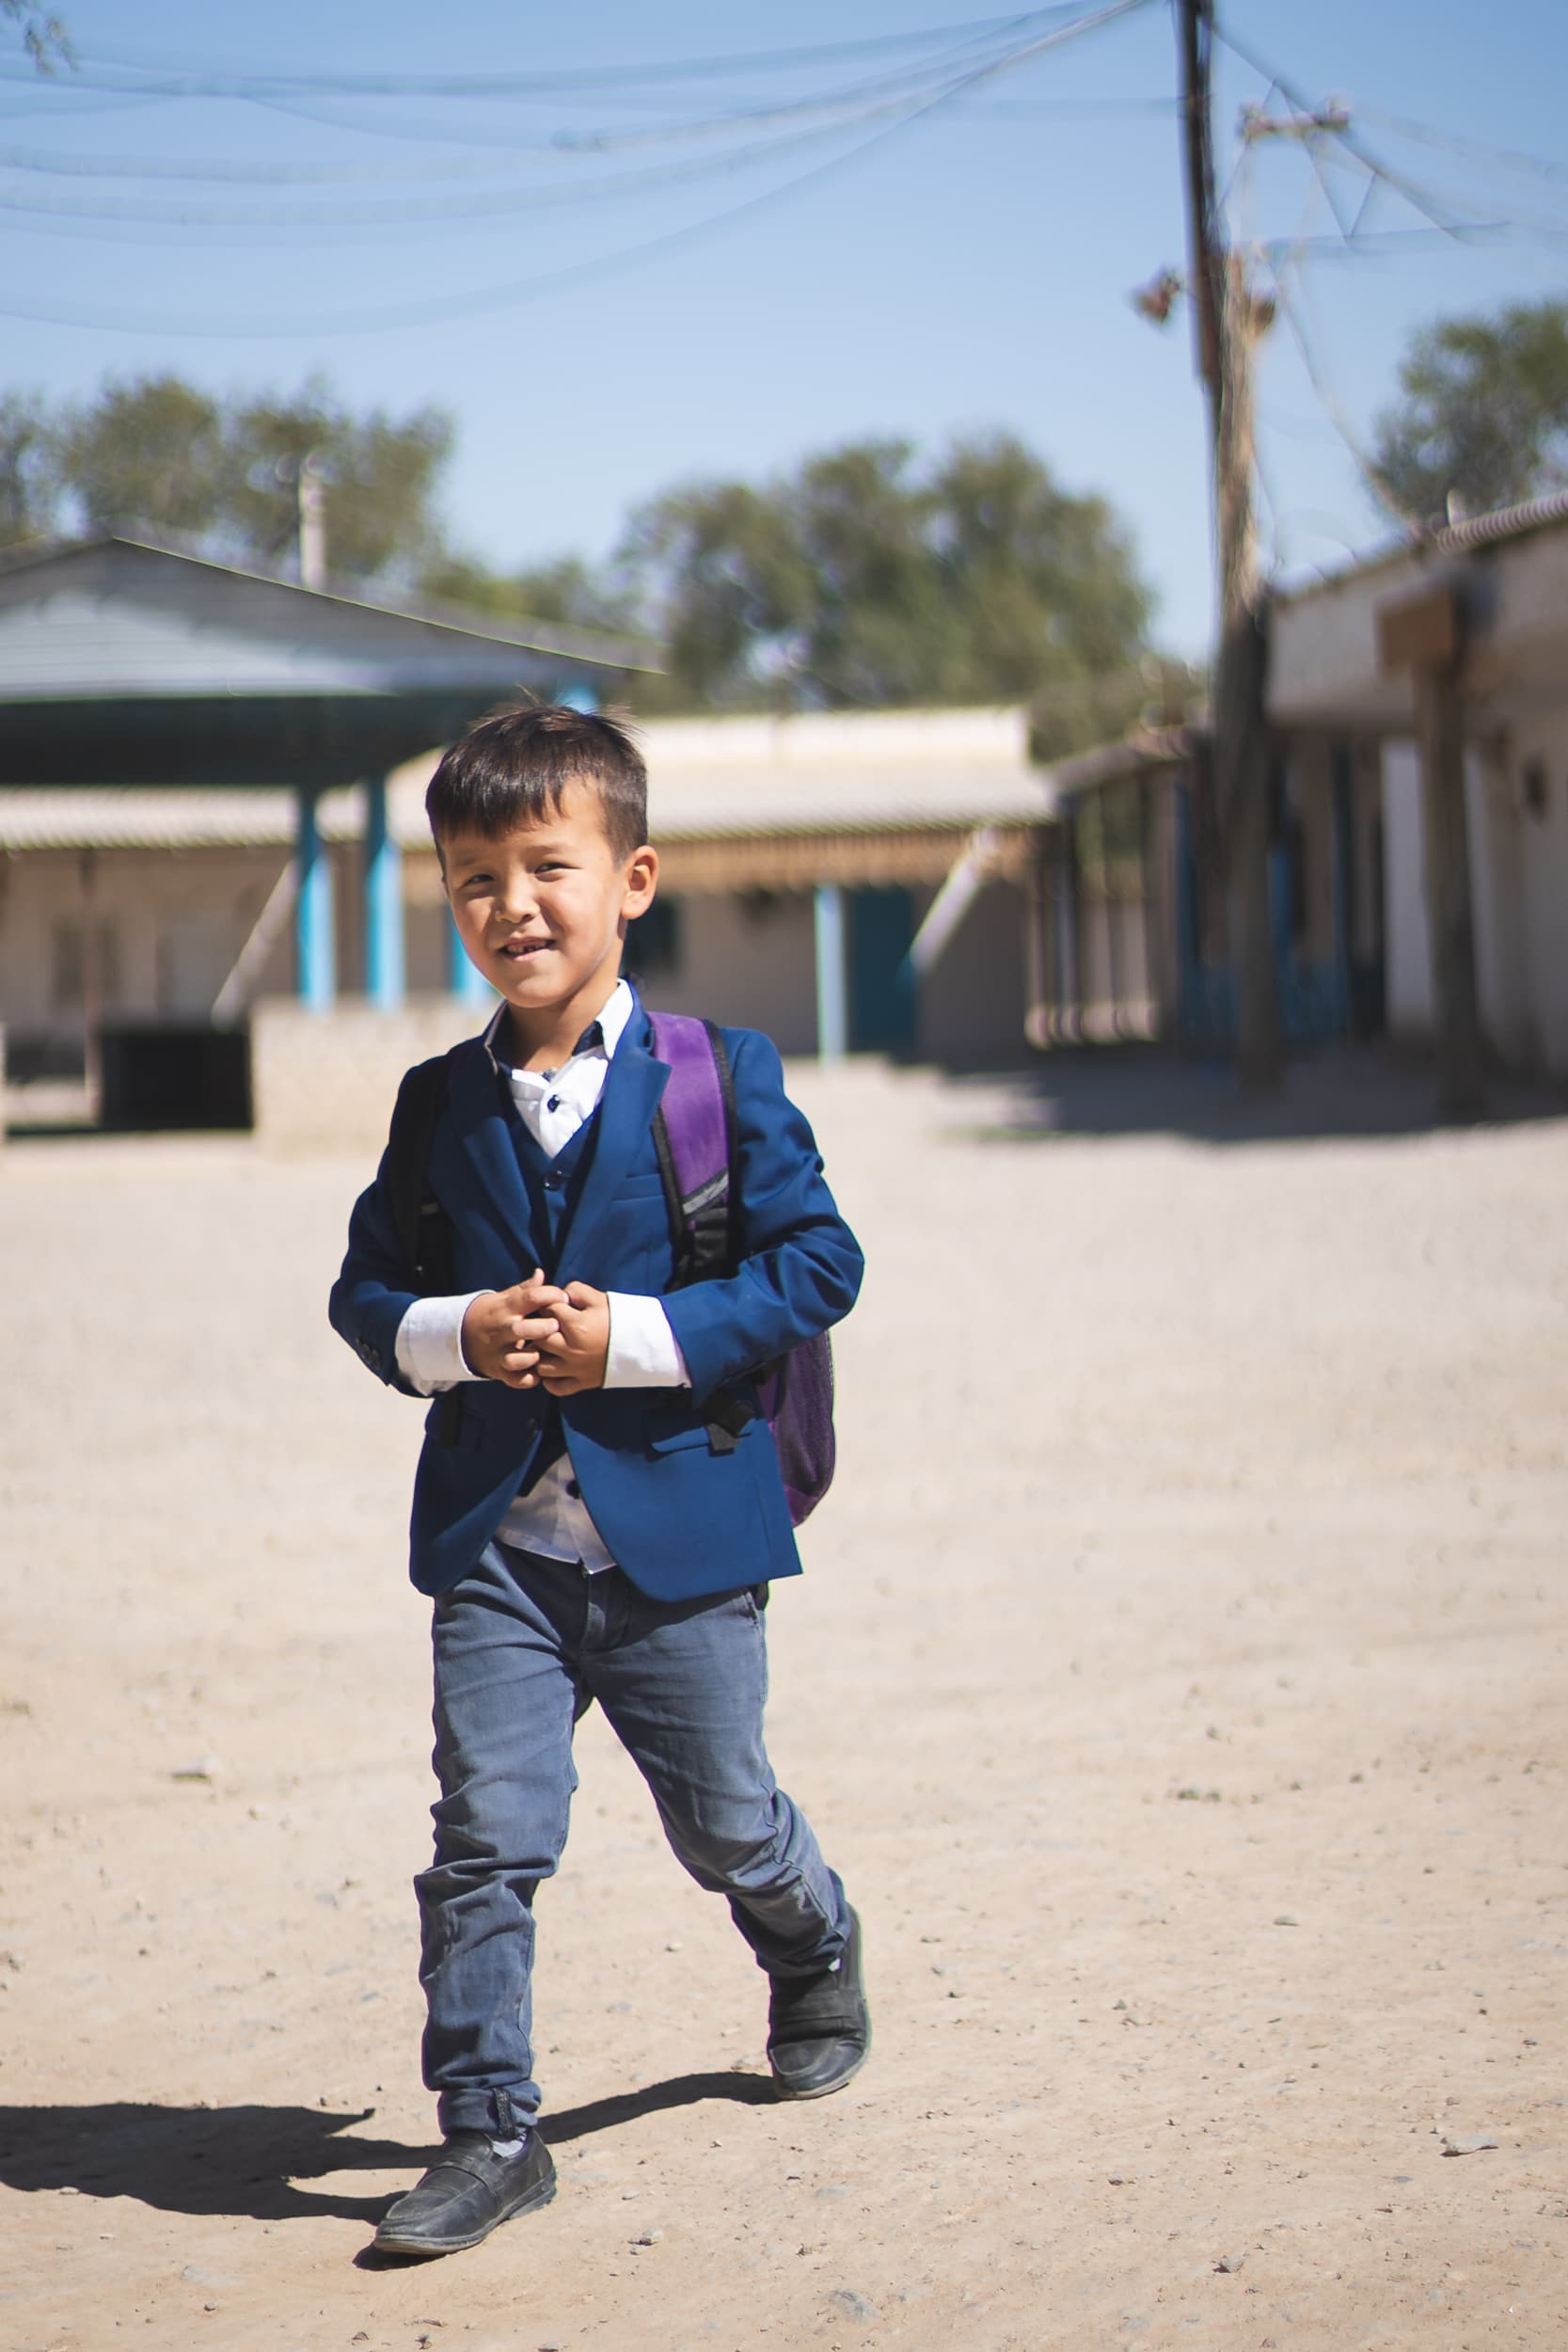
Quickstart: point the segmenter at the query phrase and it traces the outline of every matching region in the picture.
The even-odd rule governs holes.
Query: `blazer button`
[[[580,1499],[580,1485],[574,1479],[568,1481],[565,1491],[570,1498],[574,1500]]]

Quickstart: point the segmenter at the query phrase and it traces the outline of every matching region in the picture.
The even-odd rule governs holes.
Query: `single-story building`
[[[644,644],[434,607],[374,603],[353,582],[309,588],[120,535],[76,543],[20,547],[0,556],[0,779],[8,829],[0,834],[0,1025],[10,1022],[12,1069],[23,1074],[74,1057],[95,1081],[97,1040],[119,1024],[107,1092],[126,1074],[135,1024],[149,1033],[135,1048],[178,1108],[176,1027],[194,1023],[201,1075],[185,1091],[197,1098],[223,1064],[228,1116],[243,1095],[238,1053],[214,1041],[276,956],[290,956],[292,983],[305,1001],[324,1009],[335,996],[341,935],[360,954],[370,993],[386,1006],[402,1002],[407,982],[400,853],[387,819],[387,772],[522,688],[562,698],[600,698],[657,660]],[[345,823],[341,787],[357,779],[352,823],[363,845],[348,903],[330,836]]]
[[[662,855],[661,897],[631,943],[629,961],[657,1002],[766,1028],[785,1054],[889,1051],[969,1066],[1019,1059],[1031,1038],[1031,957],[1056,788],[1030,756],[1027,711],[1018,708],[651,722],[641,732],[650,771],[650,826]],[[252,1026],[262,1095],[293,1094],[282,1070],[310,1062],[310,1095],[332,1097],[339,1047],[356,1064],[404,1059],[472,1021],[485,993],[458,949],[422,805],[436,754],[425,754],[386,777],[383,821],[400,873],[403,1009],[375,993],[365,925],[368,797],[361,787],[322,792],[314,819],[334,911],[335,1022],[324,1024],[321,986],[302,1010],[295,808],[286,789],[0,788],[0,1016],[10,1038],[12,1079],[83,1067],[89,931],[93,1004],[114,1064],[121,1034]]]
[[[1351,976],[1353,1006],[1397,1039],[1438,1044],[1445,1025],[1444,988],[1465,990],[1461,963],[1467,958],[1481,1045],[1497,1061],[1535,1074],[1568,1077],[1568,493],[1465,521],[1274,600],[1267,711],[1283,742],[1284,814],[1302,852],[1291,914],[1307,937]],[[1445,834],[1428,772],[1451,754],[1459,824]]]
[[[1468,521],[1373,555],[1335,575],[1270,597],[1266,712],[1273,730],[1271,885],[1276,1007],[1287,1046],[1383,1037],[1437,1051],[1450,1108],[1476,1107],[1482,1058],[1537,1076],[1568,1079],[1568,493]],[[1123,877],[1119,892],[1141,898],[1153,1031],[1196,1048],[1227,1047],[1236,1033],[1236,1004],[1205,732],[1168,733],[1145,768],[1143,819],[1130,815],[1129,745],[1092,757],[1101,766],[1058,798],[1068,823],[1057,864]],[[1092,1000],[1107,987],[1092,978],[1078,993]],[[1135,940],[1140,915],[1123,910]]]

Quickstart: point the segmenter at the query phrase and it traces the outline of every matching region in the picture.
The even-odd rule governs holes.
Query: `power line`
[[[1155,4],[1153,0],[1107,0],[1098,8],[1085,11],[954,76],[942,88],[878,128],[847,151],[701,221],[668,230],[585,263],[576,263],[469,294],[447,294],[356,313],[340,310],[327,318],[213,319],[210,313],[178,319],[150,317],[143,311],[112,311],[81,306],[0,299],[0,315],[67,325],[110,327],[179,336],[245,339],[303,335],[372,332],[508,308],[532,295],[593,282],[684,246],[782,202],[804,187],[842,170],[891,138],[948,105],[963,94],[1048,51]],[[1065,12],[1054,9],[1034,15],[1058,18]]]
[[[1319,358],[1307,327],[1289,291],[1285,267],[1270,271],[1277,312],[1283,317],[1296,345],[1312,389],[1354,464],[1364,485],[1377,505],[1406,531],[1418,528],[1400,507],[1362,443],[1360,436],[1335,393],[1323,362]]]
[[[1462,156],[1471,155],[1502,168],[1550,179],[1568,181],[1568,163],[1556,163],[1524,151],[1495,145],[1406,118],[1357,103],[1356,113],[1405,138]]]
[[[1366,146],[1349,126],[1325,131],[1324,136],[1330,137],[1380,183],[1395,191],[1444,235],[1463,238],[1467,225],[1446,216],[1458,208],[1449,206],[1445,199],[1392,167]],[[1312,103],[1291,80],[1236,36],[1215,25],[1215,36],[1230,52],[1262,76],[1303,113],[1312,113]]]
[[[0,184],[0,212],[118,226],[283,230],[429,227],[437,230],[452,223],[562,210],[683,185],[734,172],[840,137],[860,124],[891,115],[902,119],[910,103],[907,99],[863,110],[854,117],[785,132],[726,151],[620,172],[568,187],[531,187],[471,192],[445,199],[433,196],[380,205],[347,203],[331,210],[259,205],[174,204],[160,200],[49,196]]]
[[[487,144],[483,155],[433,158],[423,162],[290,163],[229,158],[180,159],[166,156],[80,154],[28,148],[0,148],[0,168],[52,177],[277,186],[326,186],[472,178],[545,159],[564,161],[689,136],[800,111],[826,110],[844,103],[832,94],[791,107],[667,127],[656,132],[595,132]],[[992,100],[978,103],[972,112],[1035,118],[1170,116],[1178,110],[1174,98]]]
[[[287,229],[348,226],[394,227],[481,218],[616,198],[730,170],[818,142],[863,122],[900,113],[954,87],[951,68],[939,74],[927,65],[918,72],[791,101],[784,105],[704,120],[668,133],[557,135],[547,141],[525,141],[510,159],[515,167],[546,158],[564,167],[646,144],[722,135],[732,142],[726,149],[560,190],[530,188],[443,199],[422,196],[412,204],[340,202],[333,210],[269,207],[254,202],[189,204],[121,196],[40,196],[10,186],[0,192],[0,210],[74,219],[182,227]],[[91,157],[38,158],[29,150],[24,165],[68,177],[237,177],[258,169],[276,184],[309,186],[356,175],[425,177],[434,169],[471,179],[498,167],[449,161],[436,167],[214,165]],[[1009,60],[1018,49],[993,46],[966,71],[972,75]],[[754,127],[772,134],[737,145],[743,132]]]
[[[775,50],[542,72],[536,68],[460,74],[318,73],[272,69],[227,69],[179,64],[167,67],[138,62],[134,53],[97,52],[103,62],[82,61],[73,72],[71,87],[121,92],[130,89],[165,98],[240,98],[293,94],[451,97],[468,101],[689,81],[789,70],[816,60],[926,44],[975,45],[989,37],[1016,39],[1024,29],[1073,17],[1079,0],[1055,0],[1055,6],[905,32]],[[0,62],[0,81],[27,78],[19,63]]]

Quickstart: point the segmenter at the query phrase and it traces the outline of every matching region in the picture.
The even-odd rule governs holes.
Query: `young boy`
[[[376,2248],[407,2256],[460,2250],[555,2193],[530,2042],[534,1889],[554,1871],[567,1835],[574,1719],[595,1698],[647,1780],[672,1848],[699,1883],[727,1897],[735,1922],[770,1980],[768,2059],[781,2096],[819,2097],[847,2083],[870,2044],[856,1920],[804,1818],[774,1781],[763,1743],[766,1588],[800,1566],[771,1432],[754,1413],[756,1371],[842,1318],[855,1300],[863,1262],[827,1189],[809,1126],[784,1096],[778,1054],[760,1033],[728,1029],[736,1130],[733,1263],[718,1276],[674,1287],[673,1246],[653,1122],[670,1072],[650,1051],[650,1022],[619,969],[626,925],[653,902],[658,860],[646,842],[645,770],[627,731],[612,719],[546,705],[483,720],[441,760],[426,798],[449,901],[467,955],[503,1000],[486,1031],[452,1055],[425,1181],[450,1223],[452,1295],[421,1296],[399,1239],[388,1160],[356,1206],[330,1319],[372,1371],[404,1393],[436,1396],[415,1484],[410,1573],[435,1604],[435,1860],[416,1881],[421,1924],[425,2083],[438,2094],[442,2156],[381,2222]]]

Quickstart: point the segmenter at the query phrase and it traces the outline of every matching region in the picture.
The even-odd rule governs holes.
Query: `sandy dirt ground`
[[[641,1784],[594,1716],[579,1734],[580,1791],[564,1871],[542,1895],[537,2021],[561,2192],[553,2206],[441,2265],[372,2268],[359,2259],[379,2211],[429,2149],[409,1880],[427,1853],[427,1626],[402,1553],[419,1411],[369,1378],[323,1319],[356,1166],[271,1162],[241,1140],[30,1142],[0,1159],[4,1619],[0,1663],[0,2345],[6,2352],[221,2351],[792,2352],[793,2346],[1478,2352],[1568,2344],[1564,1586],[1568,1125],[1549,1120],[1469,1133],[1223,1140],[1199,1133],[1016,1133],[1038,1109],[1006,1089],[854,1070],[800,1076],[842,1199],[872,1255],[863,1304],[841,1335],[841,1482],[807,1534],[808,1576],[774,1593],[771,1747],[863,1912],[877,2028],[873,2061],[844,2095],[800,2108],[771,2102],[762,2055],[765,1987],[719,1907],[665,1853]]]

